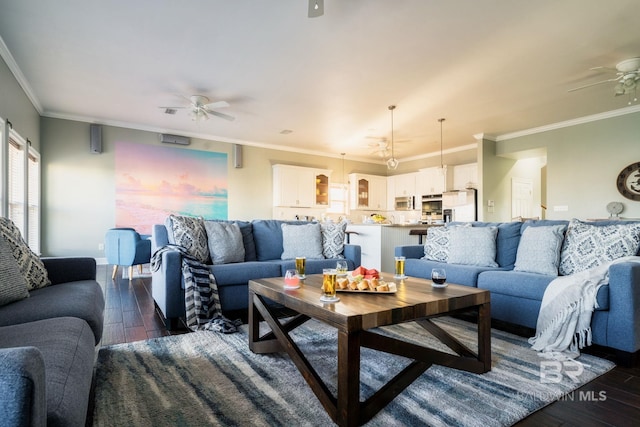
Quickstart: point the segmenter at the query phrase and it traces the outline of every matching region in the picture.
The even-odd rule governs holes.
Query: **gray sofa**
[[[521,236],[528,227],[563,225],[568,226],[570,221],[534,220],[522,222],[498,223],[478,222],[470,223],[475,227],[497,227],[495,266],[466,265],[425,259],[425,245],[399,246],[395,248],[395,256],[406,256],[405,272],[409,276],[430,278],[431,269],[435,267],[444,267],[447,273],[447,282],[486,289],[491,292],[491,314],[493,319],[530,328],[535,329],[544,292],[549,284],[559,274],[542,274],[531,272],[514,270]],[[636,364],[640,351],[640,263],[624,262],[612,265],[609,269],[609,283],[598,290],[597,297],[598,307],[594,312],[591,325],[593,343],[616,350],[619,362],[626,364]],[[637,224],[633,221],[599,221],[588,224],[592,227],[600,227]],[[596,240],[588,240],[590,246]]]
[[[241,231],[244,248],[244,259],[240,262],[213,264],[209,261],[209,266],[216,280],[222,309],[225,313],[248,309],[248,281],[254,279],[284,276],[286,270],[295,268],[295,259],[281,259],[284,250],[282,225],[303,225],[311,223],[304,221],[261,220],[245,221],[225,221],[211,220],[215,222],[229,222],[237,224]],[[185,316],[184,283],[181,266],[183,258],[179,252],[162,252],[160,267],[157,271],[152,271],[152,296],[165,317],[168,329],[172,329],[178,327],[178,319]],[[154,224],[152,231],[152,253],[167,245],[175,243],[171,237],[171,224]],[[306,274],[321,273],[323,268],[335,268],[337,258],[326,258],[306,259]],[[349,270],[359,266],[361,261],[361,246],[345,244],[342,253],[348,264]]]
[[[8,426],[84,426],[86,421],[97,345],[102,337],[105,302],[102,289],[96,281],[96,264],[94,258],[43,258],[51,285],[29,291],[29,297],[8,304],[0,307],[0,425]]]

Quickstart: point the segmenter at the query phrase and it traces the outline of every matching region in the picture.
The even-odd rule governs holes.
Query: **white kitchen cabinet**
[[[471,163],[469,164],[457,165],[453,167],[453,183],[452,190],[462,190],[468,188],[478,188],[478,168],[477,163]]]
[[[286,165],[277,164],[273,166],[273,206],[282,207],[298,207],[302,208],[321,207],[327,207],[328,203],[328,190],[331,171],[327,170]]]
[[[445,174],[443,175],[439,167],[428,168],[420,169],[417,175],[416,182],[416,187],[418,195],[441,194],[449,189],[448,185],[452,182],[452,168],[448,167]]]
[[[416,196],[416,184],[418,173],[414,173],[410,173],[397,175],[393,176],[394,192],[394,198],[397,197]]]
[[[351,209],[360,210],[385,211],[387,208],[387,184],[386,177],[373,175],[359,174],[349,174],[350,196],[350,203]]]

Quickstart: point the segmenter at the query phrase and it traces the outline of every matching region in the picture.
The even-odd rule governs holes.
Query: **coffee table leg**
[[[337,424],[341,426],[356,426],[360,425],[360,410],[361,406],[360,401],[360,332],[349,333],[342,331],[338,331],[338,380],[337,403]]]
[[[479,306],[478,311],[478,360],[484,364],[484,371],[487,372],[491,370],[491,326],[490,303],[486,303]]]

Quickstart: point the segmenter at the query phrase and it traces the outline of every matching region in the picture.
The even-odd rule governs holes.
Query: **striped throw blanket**
[[[223,316],[215,277],[207,266],[201,263],[189,253],[184,247],[177,245],[167,245],[160,248],[152,255],[150,264],[152,272],[157,272],[161,266],[163,253],[171,251],[180,252],[182,260],[182,271],[185,287],[185,301],[186,323],[191,330],[211,330],[226,333],[232,333],[237,331],[237,327],[242,323],[238,320],[232,321]]]

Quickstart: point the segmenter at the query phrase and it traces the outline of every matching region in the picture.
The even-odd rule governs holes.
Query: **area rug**
[[[100,350],[97,364],[94,419],[94,426],[328,426],[333,423],[289,357],[284,353],[257,355],[248,350],[247,326],[243,325],[241,332],[227,335],[205,331],[105,347]],[[615,364],[584,353],[576,362],[545,361],[530,349],[526,339],[494,329],[492,333],[492,370],[484,374],[474,374],[434,365],[399,395],[366,425],[372,426],[509,426],[611,369]],[[336,330],[316,321],[309,321],[291,334],[332,391],[336,391]],[[407,359],[362,348],[361,357],[361,400],[370,396],[385,382],[409,363]],[[417,325],[409,323],[385,328],[382,333],[404,337],[446,351],[446,347]],[[476,325],[455,318],[443,318],[435,322],[475,351]]]

